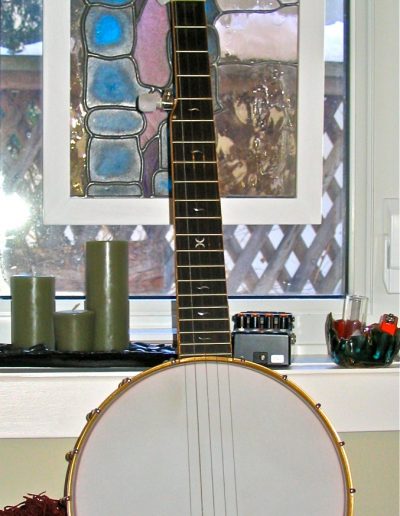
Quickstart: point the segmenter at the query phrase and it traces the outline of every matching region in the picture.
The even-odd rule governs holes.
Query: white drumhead
[[[132,383],[119,389],[100,407],[102,412],[89,422],[78,441],[67,479],[68,510],[71,516],[275,516],[338,516],[352,514],[351,481],[346,459],[338,437],[326,419],[303,392],[273,372],[262,367],[232,359],[191,359],[157,367],[133,379]]]

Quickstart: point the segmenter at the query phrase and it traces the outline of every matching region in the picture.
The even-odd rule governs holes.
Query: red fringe
[[[42,493],[40,495],[34,495],[30,494],[24,497],[25,501],[15,506],[6,506],[4,510],[0,510],[0,516],[67,516],[66,510],[61,501],[51,499]]]

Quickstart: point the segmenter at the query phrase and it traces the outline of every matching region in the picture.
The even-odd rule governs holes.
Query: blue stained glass
[[[119,10],[97,6],[91,8],[85,20],[85,35],[89,52],[102,56],[113,57],[130,54],[132,50],[134,38],[134,20],[132,8],[118,9]]]
[[[95,197],[138,197],[142,196],[142,190],[140,186],[136,184],[132,185],[128,184],[124,185],[116,184],[93,184],[88,186],[87,195]]]
[[[107,139],[93,138],[90,145],[89,158],[90,179],[96,181],[112,181],[116,180],[123,181],[136,181],[140,179],[141,159],[138,143],[136,138],[120,140],[116,139]]]
[[[126,5],[131,3],[131,0],[87,0],[89,4],[97,3],[95,4],[114,5],[118,6],[122,5]]]
[[[168,196],[171,190],[171,186],[168,172],[164,171],[159,171],[161,172],[156,172],[154,179],[154,195],[157,196]]]
[[[92,36],[95,42],[99,45],[110,45],[119,43],[121,41],[123,33],[121,22],[115,15],[111,14],[102,14],[96,21],[93,28],[93,34]]]
[[[137,97],[140,93],[147,92],[148,89],[143,88],[137,83],[135,66],[131,60],[127,58],[111,61],[105,61],[95,58],[89,58],[88,69],[87,103],[89,108],[101,105],[121,104],[129,106],[135,106]]]
[[[215,1],[216,0],[208,0],[205,5],[206,15],[208,24],[212,25],[214,22],[219,13],[218,7],[216,6]]]
[[[102,135],[108,135],[112,136],[121,135],[129,135],[138,134],[143,130],[144,124],[144,119],[142,114],[136,111],[117,109],[99,109],[91,112],[88,116],[87,124],[90,131],[95,134]]]
[[[214,27],[208,27],[208,47],[209,53],[210,63],[215,63],[217,60],[219,56],[220,50],[218,33]]]
[[[133,97],[132,92],[128,86],[129,77],[125,75],[123,70],[111,66],[107,63],[100,66],[96,69],[93,85],[94,92],[98,99],[104,102],[119,103],[123,102],[125,100],[132,101]]]

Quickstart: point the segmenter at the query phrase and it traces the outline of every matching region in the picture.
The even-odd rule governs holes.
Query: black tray
[[[67,352],[48,350],[44,345],[37,345],[27,349],[16,348],[9,344],[0,344],[0,367],[43,367],[66,368],[120,368],[143,367],[151,367],[159,364],[167,360],[175,359],[177,355],[171,345],[152,345],[144,343],[131,343],[128,349],[121,351],[93,352]]]

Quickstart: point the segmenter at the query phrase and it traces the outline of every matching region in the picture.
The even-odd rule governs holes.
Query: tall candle
[[[128,243],[124,241],[92,241],[86,243],[86,297],[85,308],[95,312],[93,351],[100,351],[121,350],[126,349],[129,343],[129,304],[128,281]]]
[[[55,278],[47,276],[18,275],[11,277],[10,285],[11,295],[11,317],[12,321],[11,332],[11,336],[12,344],[21,348],[27,348],[39,344],[44,344],[49,349],[54,349],[54,331],[53,316],[55,309]]]
[[[55,346],[58,351],[84,351],[89,352],[92,348],[94,332],[94,312],[86,310],[71,310],[67,311],[62,311],[54,313],[55,337]]]

